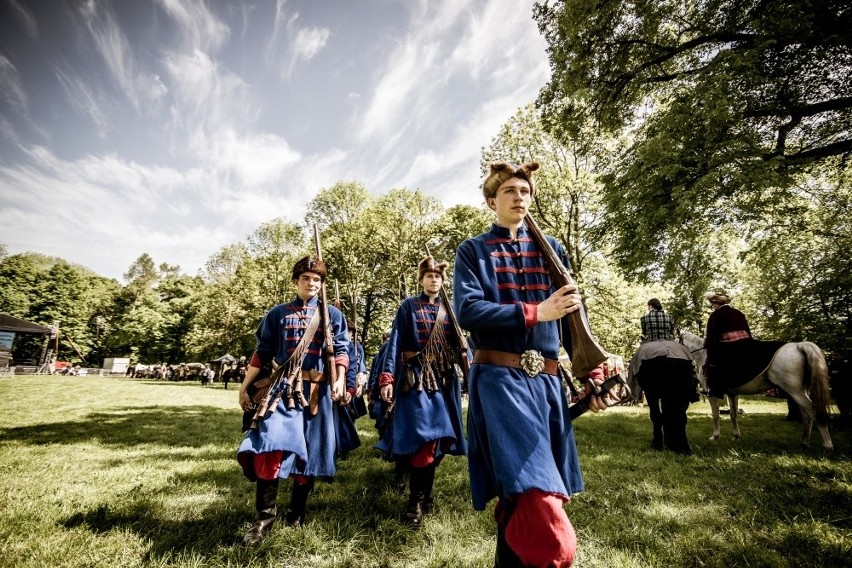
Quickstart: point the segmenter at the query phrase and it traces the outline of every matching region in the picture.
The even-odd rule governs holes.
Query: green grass
[[[334,483],[319,483],[309,502],[309,523],[299,530],[277,524],[269,538],[256,549],[246,549],[239,543],[252,518],[254,486],[242,477],[233,455],[242,436],[235,391],[189,383],[137,381],[116,378],[19,376],[0,380],[0,396],[6,407],[0,418],[0,566],[180,566],[493,566],[495,526],[490,513],[471,510],[465,458],[447,458],[437,472],[435,510],[419,533],[408,532],[397,519],[406,499],[390,487],[391,469],[371,448],[377,437],[371,422],[363,417],[358,423],[363,446],[340,464]],[[778,399],[743,398],[742,441],[732,442],[727,421],[720,442],[708,442],[712,427],[706,402],[692,405],[688,430],[695,456],[685,457],[650,451],[650,425],[645,408],[613,408],[602,414],[582,416],[575,425],[587,487],[567,508],[579,538],[577,567],[715,566],[849,566],[852,562],[852,443],[848,432],[832,432],[837,449],[831,454],[820,449],[816,432],[810,449],[798,448],[800,426],[783,421],[787,406]],[[288,487],[283,485],[278,505],[286,506]]]

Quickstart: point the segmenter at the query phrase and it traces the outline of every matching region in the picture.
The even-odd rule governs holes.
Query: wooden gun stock
[[[608,355],[593,338],[585,314],[584,309],[581,305],[580,309],[567,315],[569,328],[571,333],[571,351],[572,371],[575,376],[580,377],[586,376],[601,363],[608,359]],[[576,285],[576,283],[535,221],[528,212],[525,222],[535,243],[544,256],[553,284],[557,289],[569,284]]]

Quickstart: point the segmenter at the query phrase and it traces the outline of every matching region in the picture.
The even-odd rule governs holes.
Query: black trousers
[[[637,379],[643,391],[650,410],[650,415],[653,426],[653,438],[652,445],[661,449],[664,448],[675,452],[687,454],[691,452],[686,433],[687,411],[694,392],[694,372],[691,360],[675,359],[659,357],[643,361]]]

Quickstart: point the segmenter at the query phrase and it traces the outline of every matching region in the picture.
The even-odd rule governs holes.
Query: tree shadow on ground
[[[134,406],[92,413],[83,418],[67,421],[0,429],[0,437],[4,442],[13,441],[35,445],[95,442],[108,446],[132,447],[145,444],[155,444],[173,447],[198,447],[222,444],[224,440],[238,439],[241,415],[238,411],[209,406],[178,407]]]

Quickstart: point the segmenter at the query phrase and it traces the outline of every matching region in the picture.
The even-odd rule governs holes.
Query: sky
[[[30,251],[58,257],[119,280],[141,253],[149,253],[156,263],[179,265],[185,274],[195,275],[221,247],[241,242],[261,224],[276,218],[301,223],[308,203],[320,191],[340,181],[359,181],[375,196],[403,186],[440,199],[446,206],[481,203],[481,152],[518,108],[533,101],[550,76],[545,44],[532,17],[533,0],[0,0],[0,239],[10,255]]]

